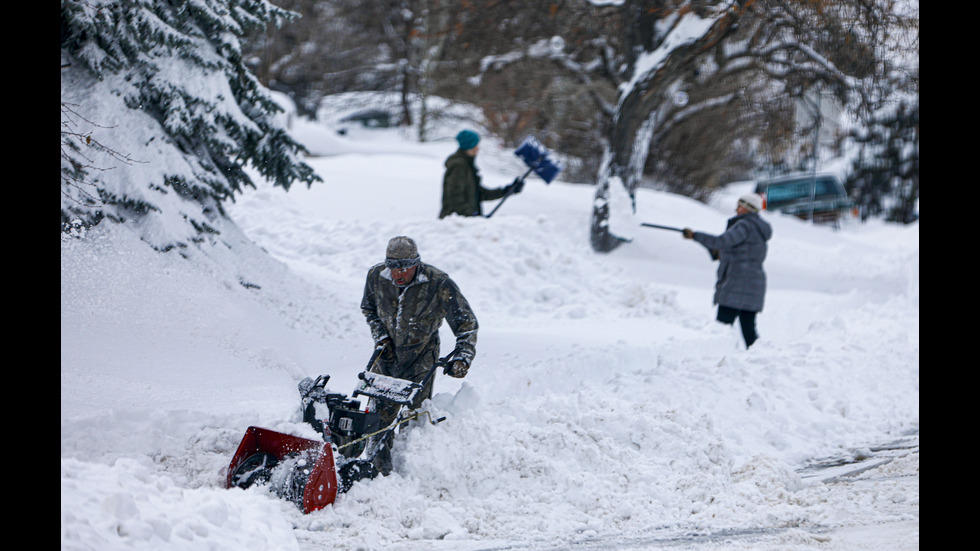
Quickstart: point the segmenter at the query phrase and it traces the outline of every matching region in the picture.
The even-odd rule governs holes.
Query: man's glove
[[[444,374],[448,375],[455,378],[462,378],[466,376],[469,366],[464,361],[458,360],[446,365],[444,369]]]
[[[376,343],[376,348],[382,348],[382,351],[380,355],[380,358],[385,361],[395,361],[394,350],[394,346],[393,342],[390,337],[387,337]]]
[[[514,182],[511,183],[508,187],[508,191],[512,194],[517,194],[521,192],[524,185],[524,181],[520,178],[515,178]]]
[[[684,228],[683,231],[683,235],[685,239],[693,239],[694,235],[694,231],[689,228]]]

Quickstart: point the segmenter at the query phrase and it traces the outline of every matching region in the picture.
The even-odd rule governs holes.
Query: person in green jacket
[[[481,177],[475,165],[475,158],[479,149],[479,135],[470,130],[463,130],[455,137],[460,148],[445,161],[446,169],[443,182],[442,208],[438,218],[443,218],[452,214],[464,216],[483,216],[481,201],[500,199],[506,195],[519,193],[523,187],[523,180],[517,179],[510,185],[496,189],[487,189],[481,185]]]

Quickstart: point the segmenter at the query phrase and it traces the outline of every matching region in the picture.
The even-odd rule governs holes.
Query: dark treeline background
[[[701,199],[726,182],[797,170],[819,169],[827,159],[847,157],[850,169],[847,187],[866,215],[910,223],[918,196],[918,2],[889,0],[744,1],[731,4],[732,15],[695,41],[691,51],[669,50],[671,61],[641,90],[644,100],[630,105],[623,93],[645,56],[662,52],[671,26],[686,13],[720,9],[721,2],[624,0],[620,2],[459,0],[271,0],[300,17],[249,35],[243,45],[245,63],[265,86],[292,96],[301,114],[313,119],[324,96],[351,91],[393,91],[403,98],[400,121],[417,129],[420,141],[440,112],[424,100],[435,96],[480,107],[486,128],[512,147],[531,134],[568,160],[565,181],[602,185],[604,161],[616,164],[617,150],[644,145],[642,154],[621,153],[622,165],[640,164],[639,176],[626,182],[628,191],[646,184]],[[625,133],[627,145],[616,144],[617,129],[630,119],[655,123]],[[813,109],[814,97],[835,105],[837,110]],[[648,101],[657,94],[667,101]]]

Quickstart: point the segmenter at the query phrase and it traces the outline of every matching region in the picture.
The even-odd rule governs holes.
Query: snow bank
[[[897,485],[886,494],[856,498],[801,479],[796,470],[806,461],[918,431],[918,228],[870,224],[841,233],[770,215],[775,230],[767,266],[770,288],[757,346],[746,352],[735,329],[716,324],[711,299],[715,268],[704,249],[672,232],[638,229],[633,243],[601,256],[587,246],[591,187],[532,181],[491,219],[437,218],[443,160],[454,148],[447,143],[412,146],[394,132],[379,132],[364,151],[309,159],[325,183],[285,193],[263,184],[228,207],[233,221],[222,227],[222,246],[192,251],[189,259],[155,253],[119,226],[98,227],[84,240],[62,241],[62,545],[64,549],[474,549],[497,545],[526,548],[581,542],[669,537],[697,531],[867,524],[917,520],[918,486]],[[371,339],[358,307],[367,269],[382,258],[387,239],[400,233],[417,239],[423,260],[450,272],[474,307],[481,325],[475,364],[464,381],[439,376],[429,411],[448,420],[436,426],[421,423],[398,435],[394,474],[356,486],[332,506],[308,516],[261,488],[225,490],[223,471],[249,424],[311,437],[310,428],[298,423],[296,383],[303,377],[330,373],[330,390],[349,393],[369,354]],[[721,232],[735,205],[711,207],[666,193],[640,190],[638,220]],[[789,532],[780,541],[790,549],[815,543],[810,533]],[[487,185],[503,186],[515,176],[506,170],[484,169]],[[491,150],[482,166],[508,167],[511,160]],[[917,475],[917,462],[892,466]]]

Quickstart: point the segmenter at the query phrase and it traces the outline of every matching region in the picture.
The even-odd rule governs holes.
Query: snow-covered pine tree
[[[274,115],[282,110],[242,63],[240,39],[248,33],[269,24],[279,24],[294,15],[263,0],[61,0],[62,96],[62,232],[93,225],[106,219],[134,226],[142,239],[158,250],[168,250],[215,237],[224,214],[221,204],[247,187],[255,187],[244,168],[250,164],[261,176],[286,189],[297,180],[310,184],[321,179],[299,157],[306,150],[289,136]]]
[[[909,224],[917,219],[916,209],[919,193],[919,118],[918,97],[913,97],[899,102],[892,108],[877,113],[866,126],[852,132],[853,139],[860,148],[847,184],[861,208],[863,219],[885,213],[885,220]]]

